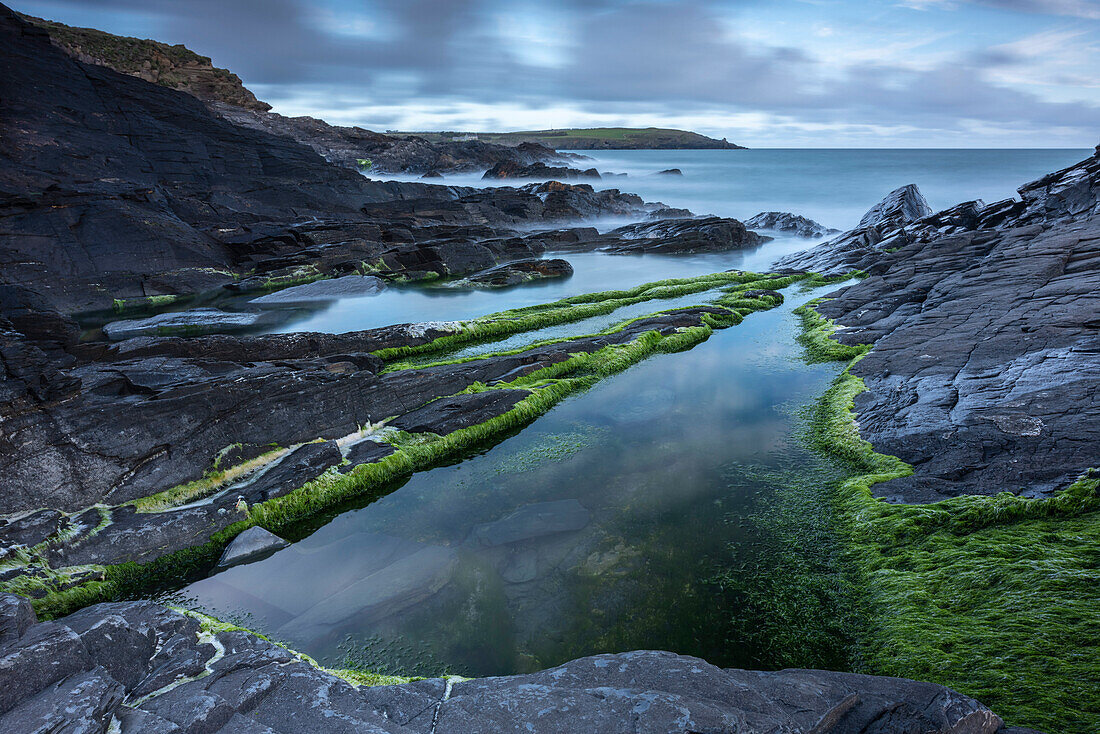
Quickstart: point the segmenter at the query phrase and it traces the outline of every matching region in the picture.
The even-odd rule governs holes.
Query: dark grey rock
[[[866,213],[857,225],[857,229],[873,227],[879,228],[888,227],[895,227],[917,221],[933,213],[926,200],[915,184],[909,184],[893,191]]]
[[[459,281],[447,283],[446,287],[503,288],[536,281],[571,277],[573,269],[570,263],[563,259],[525,259],[502,264],[469,276]]]
[[[287,455],[276,464],[236,491],[250,503],[258,502],[285,495],[317,477],[327,469],[341,463],[343,457],[335,441],[325,441],[304,444]]]
[[[787,212],[768,211],[759,213],[744,222],[745,226],[754,229],[761,229],[770,230],[793,234],[800,237],[817,238],[836,233],[840,230],[829,228],[813,220]]]
[[[263,306],[282,305],[331,301],[346,298],[375,295],[383,290],[386,284],[381,279],[373,276],[350,275],[337,278],[321,280],[280,290],[274,293],[252,299],[251,303]]]
[[[201,308],[188,311],[166,313],[147,318],[117,321],[106,324],[102,329],[110,339],[118,341],[140,336],[185,335],[231,331],[256,327],[262,325],[265,319],[264,314],[255,312],[228,312],[213,308]]]
[[[23,700],[0,718],[0,731],[16,734],[100,734],[106,731],[113,711],[119,707],[124,697],[124,686],[114,680],[100,667],[87,672],[72,675]]]
[[[657,175],[662,175],[681,176],[683,175],[682,171],[678,168],[670,168],[658,172]]]
[[[15,732],[104,732],[113,717],[125,732],[164,734],[183,732],[239,734],[296,734],[300,732],[398,734],[499,732],[503,731],[564,732],[775,731],[818,734],[825,732],[956,734],[1006,734],[998,717],[976,701],[940,686],[901,679],[809,670],[763,672],[719,669],[699,659],[662,652],[646,651],[582,658],[535,674],[467,680],[429,679],[402,685],[358,688],[297,658],[285,649],[240,630],[202,634],[197,620],[147,602],[100,604],[54,623],[37,623],[17,642],[19,680],[4,682],[0,730]],[[346,589],[314,613],[316,620],[338,624],[347,615],[372,615],[413,603],[447,578],[455,550],[415,545],[378,569],[389,581],[375,585],[378,594],[362,595]],[[41,641],[57,637],[59,631],[76,644],[89,643],[82,658],[64,670],[52,663],[73,657],[46,655]],[[133,661],[119,668],[118,653],[103,642],[126,626],[137,636],[157,640],[152,648],[125,647]],[[134,669],[151,671],[136,684],[114,679],[116,671],[132,682]],[[34,672],[53,665],[50,676]]]
[[[0,594],[0,649],[18,640],[37,619],[30,601],[24,597],[13,594]]]
[[[229,544],[218,561],[217,568],[223,569],[238,565],[261,560],[288,546],[288,542],[263,528],[254,525],[240,534]]]
[[[525,390],[500,389],[468,394],[463,394],[440,398],[395,419],[391,425],[402,430],[443,435],[480,423],[507,411],[530,394]]]
[[[89,670],[92,666],[88,652],[82,640],[71,629],[55,623],[46,622],[32,625],[17,642],[0,650],[0,713],[6,713],[54,683]]]
[[[975,228],[913,242],[899,252],[881,254],[873,275],[819,305],[818,310],[844,327],[836,336],[845,343],[871,343],[875,348],[852,369],[869,388],[855,402],[861,433],[881,452],[896,455],[914,466],[914,476],[875,485],[873,492],[893,502],[931,502],[962,494],[993,494],[1005,491],[1046,497],[1075,480],[1088,467],[1097,466],[1100,441],[1100,373],[1095,356],[1100,347],[1096,331],[1100,309],[1100,219],[1087,207],[1058,208],[1053,202],[1039,222],[1036,206],[1022,207],[990,229],[982,209]],[[1099,191],[1100,162],[1091,158],[1028,191]],[[964,206],[949,216],[963,222],[976,208]]]
[[[367,439],[359,442],[349,447],[345,457],[351,466],[367,463],[373,463],[395,452],[392,445]]]
[[[473,734],[511,730],[539,732],[592,731],[606,732],[735,731],[758,732],[774,731],[929,732],[959,732],[993,734],[1002,726],[1001,719],[976,701],[937,686],[904,680],[818,671],[761,672],[719,669],[698,659],[661,652],[645,651],[583,658],[536,674],[456,682],[440,709],[435,732]],[[838,727],[814,728],[839,706],[844,710]]]

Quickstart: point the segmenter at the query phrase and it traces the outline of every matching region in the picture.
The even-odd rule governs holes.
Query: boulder
[[[573,269],[570,263],[563,259],[528,259],[505,263],[469,276],[464,279],[447,284],[448,287],[503,288],[546,279],[567,278],[573,274]]]
[[[220,570],[243,564],[261,560],[288,546],[289,542],[258,526],[253,526],[240,533],[225,549],[218,562],[216,568]]]
[[[681,176],[683,175],[682,171],[678,168],[670,168],[658,172],[657,175],[676,176]]]
[[[895,228],[916,221],[934,213],[915,184],[908,184],[893,191],[866,213],[857,225],[857,229],[873,227],[881,228]]]
[[[825,226],[815,221],[802,216],[786,212],[769,211],[759,213],[745,221],[745,226],[755,229],[761,229],[777,231],[792,234],[796,236],[810,238],[819,238],[839,231]]]

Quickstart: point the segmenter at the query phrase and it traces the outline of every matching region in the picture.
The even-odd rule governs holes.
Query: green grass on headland
[[[558,150],[579,149],[741,149],[738,145],[692,132],[677,129],[608,127],[610,128],[577,128],[495,133],[431,132],[395,133],[399,135],[415,135],[436,143],[450,141],[476,135],[479,141],[514,146],[526,142],[538,143]]]
[[[840,484],[835,500],[837,520],[845,546],[844,557],[856,574],[860,612],[868,624],[858,635],[854,664],[860,672],[925,680],[945,685],[982,701],[1013,725],[1036,727],[1049,732],[1091,734],[1100,731],[1100,478],[1092,472],[1051,498],[1027,499],[1005,492],[993,497],[964,496],[926,505],[894,505],[872,497],[871,485],[910,474],[913,469],[895,457],[879,454],[860,437],[853,413],[853,398],[866,387],[847,368],[816,405],[811,432],[817,446],[846,463],[854,474]],[[810,359],[838,358],[858,361],[867,348],[840,346],[828,338],[833,326],[810,309],[803,309],[804,340]]]

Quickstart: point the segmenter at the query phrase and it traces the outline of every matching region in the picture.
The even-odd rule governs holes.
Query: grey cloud
[[[799,49],[760,46],[731,34],[711,2],[631,2],[567,0],[555,6],[570,19],[569,54],[561,68],[525,64],[498,35],[491,19],[503,0],[375,0],[348,5],[350,11],[378,17],[389,36],[367,39],[327,31],[312,4],[296,0],[51,0],[51,7],[62,3],[103,8],[105,20],[114,12],[142,13],[163,30],[163,38],[190,46],[241,75],[247,84],[259,84],[272,92],[270,102],[304,92],[325,100],[317,114],[357,104],[398,105],[457,102],[541,106],[566,103],[598,112],[625,104],[660,115],[700,109],[774,113],[811,122],[908,125],[959,129],[960,120],[1090,128],[1100,127],[1100,108],[1080,103],[1050,103],[1022,89],[999,87],[983,79],[984,72],[1018,61],[1005,50],[991,50],[920,71],[883,65],[849,67],[838,74]],[[1016,9],[1039,7],[1073,9],[1074,0],[975,0]],[[34,1],[20,9],[34,13]]]

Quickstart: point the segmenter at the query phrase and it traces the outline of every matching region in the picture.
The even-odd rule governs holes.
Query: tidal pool
[[[761,491],[775,491],[767,478],[796,465],[809,474],[819,463],[794,439],[796,407],[820,393],[841,367],[801,363],[793,308],[814,295],[799,293],[796,285],[780,308],[749,316],[741,325],[720,331],[689,352],[654,357],[560,404],[522,432],[463,462],[418,474],[370,505],[348,508],[301,531],[296,543],[265,560],[225,571],[188,586],[176,598],[224,619],[235,620],[332,665],[351,663],[385,673],[490,675],[539,669],[585,654],[643,648],[669,649],[729,665],[761,658],[761,639],[730,645],[729,627],[751,625],[726,604],[714,576],[763,540],[744,520]]]

